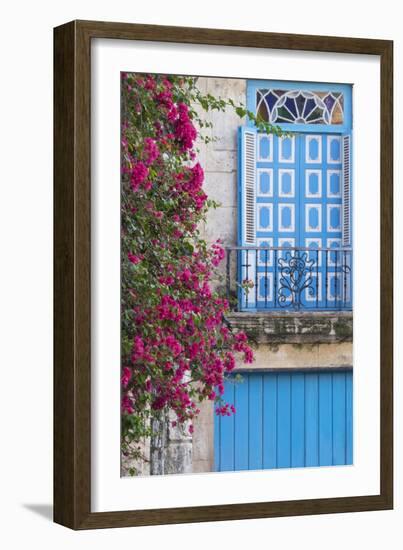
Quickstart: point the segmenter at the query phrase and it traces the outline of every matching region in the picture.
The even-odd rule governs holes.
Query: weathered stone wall
[[[192,473],[192,437],[188,430],[188,424],[181,426],[172,426],[172,421],[174,416],[167,413],[162,419],[153,421],[153,433],[150,444],[150,474],[155,475],[175,474]]]
[[[150,474],[150,442],[148,438],[144,438],[138,445],[132,445],[133,451],[135,448],[139,448],[142,455],[142,459],[135,460],[132,456],[128,455],[121,454],[121,476],[123,477],[131,475],[131,471],[135,471],[140,476],[145,476]]]
[[[205,178],[204,189],[208,196],[221,204],[219,209],[210,211],[206,223],[203,228],[204,236],[210,243],[218,238],[222,239],[226,245],[236,245],[237,237],[237,129],[243,122],[230,108],[224,113],[214,111],[207,114],[205,118],[213,124],[213,128],[208,130],[209,137],[217,136],[217,140],[206,145],[199,142],[200,153],[199,160],[205,172]],[[197,86],[205,93],[210,93],[216,97],[231,98],[238,103],[245,103],[246,97],[246,80],[238,79],[200,78]]]
[[[160,419],[155,419],[152,423],[152,436],[141,441],[140,444],[132,445],[132,451],[140,449],[142,455],[142,459],[135,459],[129,455],[121,455],[121,476],[129,476],[135,471],[137,476],[192,473],[192,462],[193,446],[192,437],[189,432],[189,422],[182,426],[172,426],[172,422],[175,418],[173,413],[166,412],[162,414]]]
[[[200,404],[200,413],[194,422],[193,445],[192,473],[209,472],[214,471],[214,407],[211,401],[205,401]]]
[[[259,344],[276,345],[284,343],[291,344],[328,344],[346,342],[352,342],[353,332],[353,317],[352,312],[346,311],[335,312],[321,311],[303,311],[297,312],[274,311],[253,313],[232,312],[226,317],[234,331],[241,330],[247,332],[251,341]]]
[[[265,370],[274,370],[278,369],[285,370],[310,369],[331,369],[351,367],[352,363],[352,346],[350,342],[345,343],[323,344],[300,344],[260,345],[255,351],[255,360],[248,370],[254,371]]]

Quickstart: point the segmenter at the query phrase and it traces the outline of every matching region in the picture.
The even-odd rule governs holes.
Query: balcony
[[[290,312],[321,311],[352,311],[352,248],[322,248],[238,246],[226,248],[226,292],[233,311],[249,312],[276,311]]]

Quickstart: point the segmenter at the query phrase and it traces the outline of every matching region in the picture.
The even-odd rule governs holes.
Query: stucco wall
[[[208,130],[209,137],[216,136],[218,140],[207,145],[199,142],[200,153],[199,160],[205,172],[205,179],[204,188],[208,196],[221,204],[220,208],[209,212],[207,222],[203,228],[205,238],[210,241],[220,238],[228,245],[236,245],[237,235],[237,129],[243,122],[230,108],[224,113],[214,111],[207,114],[206,119],[213,123],[213,128]],[[216,97],[231,98],[238,103],[245,103],[246,93],[246,81],[241,79],[231,79],[199,78],[198,87],[205,93],[210,93]]]

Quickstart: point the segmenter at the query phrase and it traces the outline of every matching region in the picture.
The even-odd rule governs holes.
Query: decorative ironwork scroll
[[[293,253],[287,251],[284,257],[278,259],[279,271],[279,277],[278,300],[279,306],[286,308],[300,309],[302,304],[302,292],[307,291],[311,296],[315,296],[315,291],[312,274],[315,263],[313,259],[308,259],[308,252],[302,252],[296,251]]]

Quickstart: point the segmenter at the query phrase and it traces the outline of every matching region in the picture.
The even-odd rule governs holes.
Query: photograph
[[[354,465],[353,438],[353,212],[354,188],[352,159],[353,135],[353,84],[271,80],[269,72],[266,80],[206,76],[121,72],[121,122],[120,126],[121,188],[120,236],[121,358],[121,477],[295,468],[347,466]]]
[[[352,2],[324,5],[322,1],[276,3],[250,2],[242,9],[226,0],[186,4],[178,0],[146,2],[54,2],[39,10],[38,4],[24,0],[4,4],[2,114],[3,143],[2,259],[3,367],[2,419],[2,494],[5,549],[55,549],[206,550],[206,546],[242,550],[261,539],[267,547],[303,550],[395,549],[401,545],[403,484],[396,469],[403,459],[403,448],[395,420],[403,417],[399,362],[403,354],[403,338],[396,337],[402,324],[403,294],[394,284],[403,272],[403,250],[399,255],[400,221],[399,144],[403,112],[398,99],[403,93],[403,43],[398,4],[385,0],[377,11]]]

